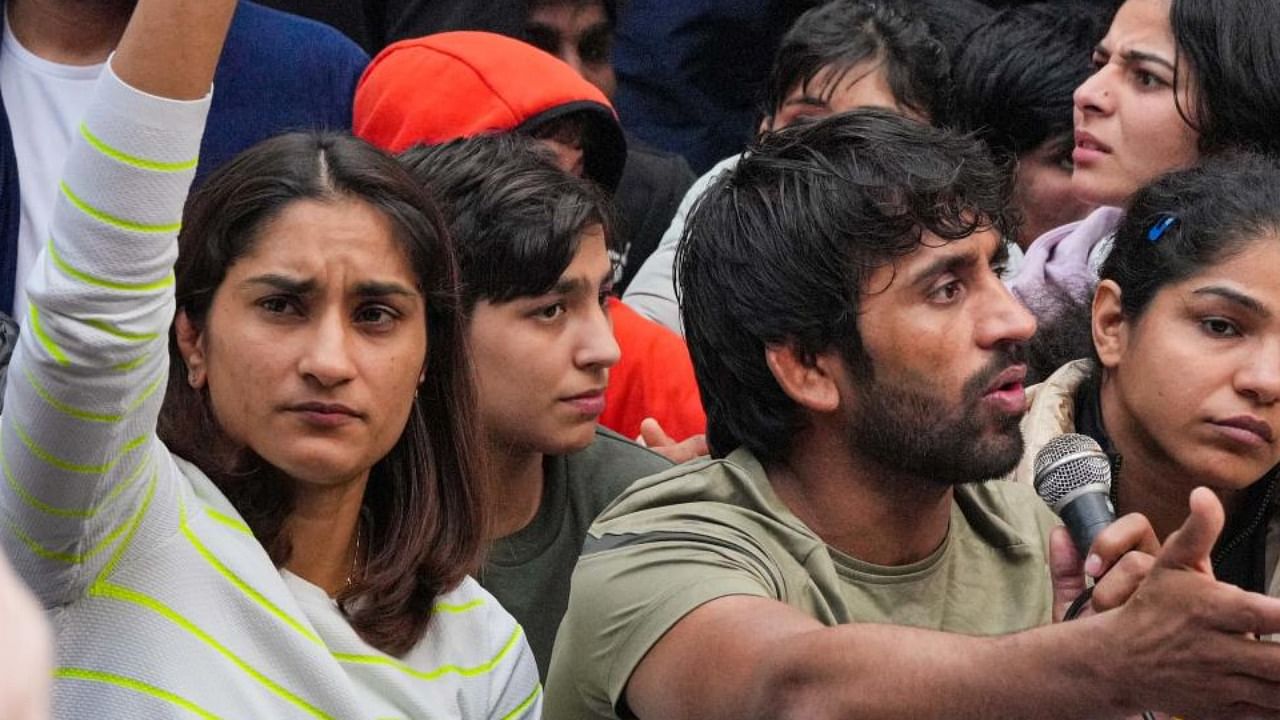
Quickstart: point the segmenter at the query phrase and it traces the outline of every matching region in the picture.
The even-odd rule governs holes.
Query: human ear
[[[187,381],[191,387],[198,390],[203,387],[207,378],[207,368],[205,363],[204,334],[189,317],[184,309],[180,309],[175,316],[175,333],[178,347],[188,371]]]
[[[1118,365],[1127,345],[1128,322],[1124,315],[1121,303],[1122,291],[1113,280],[1104,280],[1099,283],[1093,299],[1091,324],[1094,346],[1103,368],[1113,368]]]
[[[765,352],[767,365],[784,393],[799,405],[814,412],[826,413],[836,410],[840,404],[840,394],[830,355],[826,353],[811,357],[803,357],[792,344],[767,346]]]

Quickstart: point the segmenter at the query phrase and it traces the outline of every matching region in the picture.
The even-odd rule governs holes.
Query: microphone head
[[[1109,492],[1111,481],[1111,471],[1110,460],[1094,439],[1080,434],[1065,434],[1052,439],[1037,453],[1034,463],[1034,486],[1039,496],[1051,507],[1058,511],[1062,503],[1090,485],[1099,485],[1102,492]]]

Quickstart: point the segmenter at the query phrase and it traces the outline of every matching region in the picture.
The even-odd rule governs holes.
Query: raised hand
[[[1100,638],[1099,653],[1115,653],[1117,671],[1123,674],[1122,683],[1133,688],[1143,706],[1186,717],[1239,718],[1280,718],[1280,645],[1256,641],[1255,637],[1280,631],[1280,599],[1248,592],[1213,579],[1210,553],[1222,529],[1224,518],[1221,503],[1209,489],[1197,488],[1190,497],[1190,516],[1156,554],[1151,571],[1122,606],[1096,619],[1107,620],[1107,639]]]
[[[704,434],[698,434],[679,442],[667,434],[655,418],[647,418],[641,422],[641,434],[638,440],[641,444],[662,455],[674,463],[678,464],[708,454],[709,450]]]

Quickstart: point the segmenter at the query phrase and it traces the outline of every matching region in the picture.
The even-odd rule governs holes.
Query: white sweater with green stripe
[[[359,639],[324,591],[274,566],[232,507],[201,471],[171,454],[154,434],[167,373],[167,333],[174,311],[172,269],[183,202],[191,180],[209,101],[166,101],[129,89],[107,70],[70,158],[48,245],[28,283],[29,315],[11,366],[0,432],[0,506],[4,551],[51,612],[57,635],[56,718],[537,718],[542,707],[536,667],[518,624],[470,578],[438,600],[438,611],[422,641],[403,658],[390,658]]]

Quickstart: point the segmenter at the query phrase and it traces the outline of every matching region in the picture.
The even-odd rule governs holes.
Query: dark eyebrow
[[[580,278],[567,278],[563,277],[544,294],[567,296],[582,292],[587,289],[587,282]],[[603,289],[611,287],[615,270],[611,264],[609,268],[602,276],[600,282],[600,287]]]
[[[580,279],[561,278],[552,287],[547,294],[564,295],[571,295],[577,293],[585,286],[585,282]]]
[[[1150,62],[1166,67],[1171,71],[1176,71],[1174,64],[1170,61],[1158,55],[1146,52],[1135,50],[1129,50],[1122,53],[1121,56],[1127,63]]]
[[[417,297],[420,293],[399,283],[391,282],[368,281],[357,284],[355,291],[359,297],[382,297],[394,295]]]
[[[910,281],[910,285],[923,285],[934,278],[948,272],[954,272],[966,267],[974,266],[978,261],[976,253],[971,252],[957,253],[938,258],[927,265],[913,276]]]
[[[315,279],[303,280],[273,273],[250,277],[243,282],[241,286],[262,285],[287,293],[297,295],[306,295],[311,293],[315,290],[316,284]]]
[[[1265,319],[1270,319],[1274,314],[1258,300],[1236,290],[1221,286],[1211,286],[1193,290],[1193,295],[1211,295],[1219,297],[1242,307]]]
[[[249,278],[243,282],[241,286],[266,286],[275,290],[293,295],[304,296],[314,293],[318,283],[313,279],[304,280],[273,273],[269,273]],[[382,297],[393,295],[416,297],[419,293],[399,283],[391,282],[369,281],[356,284],[355,293],[361,297]]]

